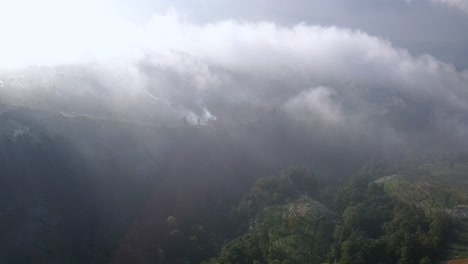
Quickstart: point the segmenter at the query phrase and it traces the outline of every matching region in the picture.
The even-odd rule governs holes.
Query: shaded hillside
[[[29,263],[32,258],[39,263],[178,263],[210,261],[214,263],[234,263],[246,261],[301,263],[305,261],[339,261],[343,263],[383,263],[433,261],[452,256],[464,256],[460,248],[466,230],[461,226],[460,236],[452,237],[446,215],[455,206],[465,203],[464,182],[466,167],[464,156],[445,156],[429,159],[416,157],[413,161],[396,162],[399,153],[387,153],[375,145],[350,140],[334,141],[335,135],[314,131],[319,137],[308,138],[309,125],[276,114],[268,115],[251,122],[194,126],[182,123],[175,126],[157,126],[120,120],[68,115],[3,105],[0,114],[0,219],[0,260],[5,263]],[[382,163],[370,163],[351,176],[367,159],[386,160]],[[280,173],[281,169],[300,163],[315,170],[293,168]],[[359,154],[353,154],[359,146]]]
[[[117,263],[140,256],[147,259],[154,259],[154,248],[166,241],[165,220],[172,214],[180,219],[179,225],[191,229],[194,223],[210,225],[210,232],[219,232],[226,236],[223,219],[229,218],[230,206],[236,207],[241,196],[259,176],[272,174],[294,162],[317,163],[322,156],[313,148],[297,147],[301,144],[293,131],[270,120],[229,126],[151,126],[116,120],[97,119],[2,105],[0,117],[0,165],[2,198],[0,203],[1,227],[5,232],[1,240],[1,260],[7,263],[27,263],[31,259],[43,259],[45,263],[52,261],[70,261],[74,263],[101,263],[106,260],[114,259]],[[352,166],[358,162],[343,160],[343,167]],[[324,165],[323,170],[333,174],[333,166]],[[205,259],[216,254],[207,252],[198,259]],[[201,212],[218,212],[215,217]],[[272,125],[282,129],[271,131]],[[133,248],[141,248],[137,253]]]

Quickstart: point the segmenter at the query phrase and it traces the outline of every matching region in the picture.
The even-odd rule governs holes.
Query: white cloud
[[[342,121],[343,116],[339,104],[333,100],[334,93],[332,89],[325,87],[317,87],[303,92],[285,103],[285,107],[287,111],[302,119],[320,121],[335,124]]]
[[[317,120],[349,124],[358,121],[357,128],[361,124],[374,122],[402,129],[425,122],[429,124],[437,124],[439,116],[454,116],[455,122],[468,111],[468,77],[451,66],[429,56],[414,57],[405,50],[394,47],[390,42],[363,32],[348,29],[300,24],[290,27],[285,27],[269,22],[256,23],[228,20],[207,24],[197,24],[173,11],[163,15],[156,15],[144,26],[134,25],[114,14],[108,13],[103,21],[84,22],[83,30],[74,30],[72,40],[84,39],[85,43],[75,43],[67,39],[40,39],[41,45],[37,46],[31,37],[24,36],[31,41],[22,44],[32,49],[25,57],[20,49],[0,50],[0,55],[15,63],[64,63],[97,58],[102,60],[96,66],[90,67],[83,65],[81,70],[99,81],[99,93],[84,91],[97,88],[81,79],[74,85],[59,81],[62,97],[68,86],[77,104],[88,103],[87,108],[92,109],[88,94],[99,95],[95,102],[100,107],[108,107],[115,111],[135,111],[135,116],[163,114],[180,116],[187,113],[208,118],[212,115],[222,120],[222,111],[235,111],[250,113],[252,108],[284,106],[288,113],[302,117],[310,114]],[[47,56],[47,50],[57,51],[56,56]],[[15,40],[7,40],[7,45],[15,46]],[[66,21],[63,25],[74,25]],[[51,34],[48,28],[42,30]],[[25,59],[17,61],[17,56]],[[52,74],[50,78],[59,78]]]

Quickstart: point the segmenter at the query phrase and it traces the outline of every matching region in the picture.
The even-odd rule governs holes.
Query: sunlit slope
[[[450,238],[444,254],[446,259],[456,259],[468,256],[468,164],[463,153],[462,154],[452,155],[416,166],[411,166],[411,169],[406,169],[402,166],[401,173],[385,179],[378,180],[379,184],[383,184],[386,192],[404,202],[414,204],[424,209],[428,214],[435,213],[442,210],[448,212],[455,221],[456,225],[451,238]]]

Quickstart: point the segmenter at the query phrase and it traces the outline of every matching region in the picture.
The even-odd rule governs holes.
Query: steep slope
[[[446,259],[456,259],[468,256],[467,246],[468,244],[468,210],[466,209],[468,204],[468,165],[465,152],[458,154],[444,155],[417,163],[413,163],[408,166],[400,166],[400,174],[379,182],[391,196],[406,203],[414,204],[423,209],[429,214],[444,211],[448,213],[456,223],[454,230],[449,242],[443,250],[443,257]]]

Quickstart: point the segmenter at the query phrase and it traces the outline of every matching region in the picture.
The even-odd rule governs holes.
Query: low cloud
[[[95,62],[24,68],[16,71],[4,72],[2,96],[6,101],[22,100],[23,104],[37,104],[62,111],[83,112],[90,115],[108,115],[150,122],[178,122],[185,117],[190,122],[229,122],[233,120],[248,119],[260,113],[282,111],[291,118],[322,125],[344,128],[354,134],[388,142],[388,144],[415,142],[423,145],[443,136],[444,144],[461,146],[468,133],[466,114],[468,110],[468,75],[428,55],[417,57],[381,38],[350,29],[300,24],[287,28],[270,22],[253,23],[244,21],[228,20],[207,24],[197,24],[171,10],[167,15],[155,15],[146,25],[139,27],[128,26],[116,40],[123,39],[133,45],[114,46],[127,56]],[[17,83],[25,82],[22,88],[8,89],[7,85],[13,74],[17,76],[26,76],[27,82],[20,78]]]
[[[340,104],[334,101],[333,96],[335,95],[334,91],[326,87],[317,87],[303,92],[285,103],[285,107],[288,112],[301,119],[306,119],[310,120],[315,119],[319,121],[323,121],[329,123],[336,123],[342,121],[343,115],[340,108]]]

